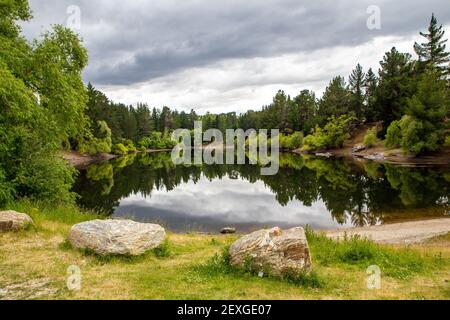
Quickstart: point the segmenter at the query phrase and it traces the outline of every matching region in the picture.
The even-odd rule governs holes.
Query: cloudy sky
[[[300,0],[150,0],[134,0],[130,1],[106,0],[30,0],[35,19],[23,26],[27,37],[32,38],[49,29],[52,24],[69,24],[77,29],[77,20],[81,22],[78,30],[89,51],[90,63],[84,75],[85,81],[89,81],[115,101],[131,104],[141,101],[157,107],[167,105],[182,110],[195,109],[198,113],[240,111],[259,108],[268,103],[279,88],[294,96],[302,89],[312,89],[320,94],[333,76],[342,75],[347,77],[353,67],[359,62],[366,68],[378,69],[379,61],[385,52],[395,45],[400,50],[412,53],[413,42],[420,39],[418,32],[425,29],[433,11],[450,35],[450,5],[448,0],[335,0],[304,1]],[[367,28],[367,20],[372,21],[373,12],[371,5],[380,8],[381,28]],[[75,16],[79,7],[80,19]]]

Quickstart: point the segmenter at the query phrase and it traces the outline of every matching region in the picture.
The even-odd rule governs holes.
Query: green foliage
[[[443,78],[450,75],[450,68],[449,64],[450,56],[450,52],[447,53],[444,36],[445,32],[442,25],[439,26],[436,18],[433,13],[431,18],[427,33],[420,33],[421,36],[425,38],[427,42],[421,44],[415,43],[414,48],[416,53],[419,57],[419,64],[422,69],[433,68],[437,69],[438,76]]]
[[[315,132],[311,135],[307,136],[304,140],[304,150],[322,150],[326,149],[342,147],[345,141],[350,137],[350,133],[352,129],[352,123],[356,118],[345,115],[336,118],[333,115],[323,129],[317,126]]]
[[[299,132],[296,132],[291,135],[285,135],[281,134],[279,135],[280,143],[280,148],[282,149],[289,150],[293,150],[301,148],[303,144],[303,133]]]
[[[110,129],[105,121],[98,121],[97,126],[98,128],[93,132],[97,132],[98,137],[94,136],[90,133],[87,134],[87,137],[83,138],[81,142],[79,142],[78,147],[78,151],[83,154],[90,154],[107,153],[111,153],[112,143],[112,134]]]
[[[148,137],[146,137],[139,142],[139,146],[148,149],[153,149],[157,150],[164,149],[171,149],[176,146],[176,142],[172,140],[171,135],[167,132],[163,133],[159,132],[152,132],[152,134]]]
[[[410,54],[400,53],[394,46],[391,51],[387,52],[380,63],[381,67],[379,74],[379,84],[376,92],[375,121],[384,121],[387,127],[393,121],[401,118],[405,111],[406,103],[406,99],[411,96],[414,90],[415,81],[413,71],[413,65]]]
[[[128,148],[123,144],[122,143],[118,143],[118,144],[113,145],[111,152],[116,155],[127,155],[129,152]]]
[[[74,194],[70,191],[75,171],[68,167],[58,155],[59,150],[64,143],[78,136],[84,131],[87,120],[84,114],[86,99],[84,85],[81,78],[81,73],[87,62],[87,55],[78,37],[71,31],[61,26],[55,26],[53,30],[31,44],[19,35],[20,29],[17,20],[29,20],[31,16],[27,0],[2,1],[0,8],[0,105],[1,111],[0,116],[0,182],[2,189],[0,201],[11,200],[12,197],[26,197],[34,199],[43,199],[54,202],[73,202]]]
[[[445,139],[444,146],[446,147],[450,147],[450,136],[446,136]]]
[[[437,150],[445,144],[445,138],[447,127],[446,118],[449,113],[449,98],[444,81],[440,80],[438,73],[434,70],[427,70],[421,77],[417,87],[417,91],[413,96],[407,100],[407,114],[402,117],[400,121],[396,121],[392,122],[388,129],[386,137],[386,145],[390,147],[401,147],[406,151],[410,152],[417,155],[429,151],[433,151]]]
[[[325,125],[330,117],[339,117],[343,115],[348,114],[351,110],[350,92],[347,88],[344,78],[340,76],[333,79],[325,90],[324,94],[322,98],[319,103],[318,114],[318,119],[319,125]]]
[[[352,72],[349,78],[350,100],[351,111],[353,111],[358,119],[362,119],[364,110],[364,101],[365,99],[363,89],[365,82],[365,78],[366,76],[361,65],[359,63],[356,67]]]
[[[378,140],[377,135],[377,130],[376,128],[372,128],[368,130],[364,138],[364,145],[368,148],[372,148],[376,144]]]
[[[154,249],[153,250],[154,255],[159,258],[166,258],[170,257],[171,253],[170,245],[168,240],[165,240],[161,245]]]
[[[241,268],[233,267],[230,260],[229,247],[222,248],[222,254],[216,254],[204,264],[195,267],[194,271],[211,276],[231,275],[236,276],[249,276],[256,277],[262,269],[254,266],[251,257],[247,259]],[[274,276],[270,274],[270,270],[264,267],[264,276],[270,278],[279,280],[305,288],[321,288],[326,285],[325,281],[315,272],[301,273],[293,271],[287,271],[281,276]]]
[[[400,147],[402,135],[400,125],[400,121],[396,120],[391,123],[387,130],[385,145],[388,147],[395,148]]]

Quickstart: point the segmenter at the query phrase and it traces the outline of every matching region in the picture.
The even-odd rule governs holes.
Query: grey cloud
[[[338,46],[356,46],[379,36],[409,34],[424,29],[432,11],[436,12],[441,23],[450,23],[448,0],[415,1],[373,1],[352,1],[348,0],[332,1],[271,0],[267,1],[250,0],[246,1],[133,1],[127,2],[106,0],[82,1],[58,0],[30,0],[36,20],[25,26],[25,31],[31,38],[51,23],[64,23],[67,17],[66,8],[70,5],[79,5],[82,11],[82,34],[90,53],[90,64],[85,74],[85,79],[100,85],[130,85],[151,80],[195,67],[200,67],[229,59],[278,56],[284,54],[330,48]],[[374,4],[381,7],[382,29],[374,31],[366,29],[367,7]]]

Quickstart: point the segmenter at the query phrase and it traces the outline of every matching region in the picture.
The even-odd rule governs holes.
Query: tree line
[[[257,111],[251,110],[241,114],[231,113],[197,115],[193,109],[188,113],[167,108],[157,109],[141,103],[134,107],[109,101],[106,96],[89,84],[88,91],[89,99],[87,113],[94,124],[105,120],[113,133],[113,142],[129,139],[136,143],[154,132],[169,132],[177,128],[193,129],[195,121],[202,121],[204,130],[215,128],[220,130],[241,128],[245,130],[250,129],[280,129],[285,135],[300,131],[304,136],[311,135],[308,140],[311,148],[339,147],[342,135],[350,130],[347,124],[351,122],[363,123],[382,122],[384,130],[380,134],[381,139],[388,133],[388,144],[393,147],[402,147],[415,154],[436,150],[444,144],[448,130],[449,100],[450,55],[446,48],[446,41],[443,28],[433,14],[427,32],[421,34],[425,39],[424,43],[414,43],[414,49],[418,57],[416,61],[410,54],[400,52],[394,47],[384,55],[377,73],[371,68],[366,71],[358,63],[347,80],[341,76],[334,77],[326,88],[322,97],[318,98],[313,91],[303,90],[293,98],[281,90],[275,96],[270,104]]]

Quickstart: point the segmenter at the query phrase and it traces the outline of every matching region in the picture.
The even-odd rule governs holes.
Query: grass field
[[[23,201],[7,208],[30,214],[35,222],[35,226],[21,232],[0,234],[0,299],[450,299],[450,234],[424,244],[407,247],[382,246],[362,239],[349,239],[338,243],[308,230],[308,237],[312,254],[314,269],[311,274],[300,279],[260,278],[250,273],[235,270],[228,265],[224,250],[239,236],[231,236],[169,233],[167,243],[158,250],[137,258],[121,257],[100,257],[73,249],[65,240],[72,224],[99,217],[91,213],[85,213],[74,207],[55,207]],[[381,290],[369,290],[366,283],[367,279],[366,268],[371,265],[378,265],[382,271]],[[81,291],[67,290],[68,266],[77,265],[81,271]]]

